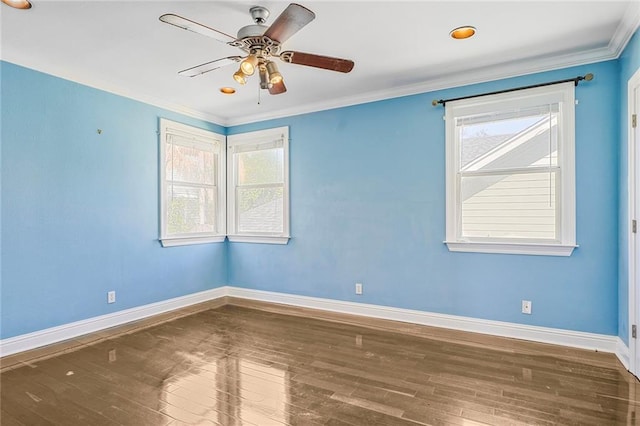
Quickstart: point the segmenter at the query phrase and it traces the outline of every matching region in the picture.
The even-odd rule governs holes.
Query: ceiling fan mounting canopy
[[[250,13],[253,19],[256,24],[265,24],[267,19],[268,18],[270,14],[269,10],[265,7],[259,6],[254,6],[250,8]]]
[[[248,25],[241,28],[237,33],[237,40],[239,40],[250,37],[255,37],[262,36],[268,28],[265,24],[268,17],[269,17],[270,13],[268,9],[264,7],[260,6],[255,6],[250,8],[250,13],[255,23],[254,25]]]
[[[314,19],[315,15],[312,11],[296,3],[291,3],[276,19],[270,27],[265,25],[266,21],[270,14],[267,8],[260,6],[252,6],[249,11],[255,24],[244,26],[237,33],[237,38],[175,14],[163,14],[159,19],[163,22],[212,38],[243,50],[247,55],[246,57],[234,56],[219,59],[180,71],[179,74],[192,77],[203,74],[233,63],[241,62],[240,68],[233,76],[238,83],[245,84],[247,76],[252,76],[257,68],[260,75],[260,88],[269,90],[270,94],[280,94],[286,92],[283,79],[275,63],[270,59],[276,57],[287,63],[302,65],[345,73],[350,72],[354,65],[353,61],[344,59],[293,51],[280,52],[281,44],[287,40]]]

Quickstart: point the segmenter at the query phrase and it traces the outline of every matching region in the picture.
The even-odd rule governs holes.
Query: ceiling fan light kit
[[[243,72],[242,69],[237,70],[233,75],[234,80],[240,84],[243,85],[247,84],[246,83],[246,76]]]
[[[248,56],[242,61],[240,66],[242,71],[245,75],[249,76],[253,75],[257,66],[258,66],[259,60],[257,55],[252,53]]]
[[[266,64],[266,69],[268,76],[268,80],[271,84],[275,84],[279,83],[284,80],[282,76],[278,70],[277,66],[274,62],[270,61],[269,60]]]
[[[269,89],[270,85],[270,84],[266,67],[267,66],[261,65],[259,67],[260,89]]]
[[[162,22],[212,38],[243,50],[247,55],[243,57],[235,56],[223,58],[180,71],[180,75],[193,77],[222,67],[240,61],[240,67],[233,75],[234,80],[242,85],[246,84],[248,76],[253,76],[257,67],[260,79],[260,89],[268,90],[271,95],[286,93],[284,79],[277,66],[271,59],[278,58],[284,62],[345,73],[351,72],[355,63],[351,60],[293,51],[280,52],[281,44],[314,19],[315,15],[312,11],[296,3],[291,3],[276,19],[271,26],[266,26],[265,23],[270,14],[269,10],[260,6],[251,7],[249,11],[255,24],[240,28],[236,38],[222,32],[174,14],[166,14],[159,17]]]

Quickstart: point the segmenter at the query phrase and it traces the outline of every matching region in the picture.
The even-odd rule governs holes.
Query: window
[[[224,146],[224,136],[208,131],[167,120],[161,118],[160,163],[161,244],[166,247],[180,245],[223,241],[226,233],[225,204],[225,163],[221,160]]]
[[[446,242],[450,251],[528,254],[570,256],[575,246],[574,97],[574,82],[447,102],[446,107]]]
[[[229,173],[228,184],[228,209],[229,241],[286,244],[289,238],[289,218],[288,127],[281,127],[267,130],[228,136],[227,165]]]

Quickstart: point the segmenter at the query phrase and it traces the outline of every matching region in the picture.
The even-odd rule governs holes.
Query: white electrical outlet
[[[363,287],[362,283],[355,283],[355,293],[358,295],[362,295],[363,293]]]
[[[109,291],[108,294],[107,300],[109,304],[114,303],[115,303],[116,299],[116,292],[114,291]]]
[[[522,300],[522,313],[525,314],[531,314],[532,312],[532,302],[527,300]]]

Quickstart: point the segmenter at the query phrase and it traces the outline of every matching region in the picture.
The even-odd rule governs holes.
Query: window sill
[[[162,247],[170,247],[190,245],[200,244],[215,243],[223,242],[225,240],[225,236],[223,235],[221,236],[192,237],[177,237],[161,238],[160,240]]]
[[[489,242],[464,242],[446,241],[443,243],[447,244],[449,251],[456,252],[494,253],[503,254],[535,255],[550,256],[562,256],[567,257],[571,255],[573,251],[579,245],[544,244],[534,243],[509,243],[501,242],[497,243]]]
[[[251,243],[268,244],[273,244],[286,245],[291,237],[273,236],[250,236],[232,235],[227,236],[229,242]]]

